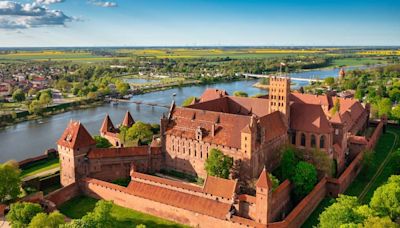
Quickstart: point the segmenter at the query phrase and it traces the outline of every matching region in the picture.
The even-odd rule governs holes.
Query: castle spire
[[[124,118],[122,122],[122,126],[123,126],[130,128],[134,123],[135,125],[135,122],[129,111],[127,111]]]
[[[264,167],[262,172],[259,177],[258,182],[257,180],[256,187],[258,188],[271,189],[272,187],[272,182],[265,167]]]
[[[115,128],[108,114],[107,114],[104,120],[100,129],[100,133],[111,132],[115,132]]]

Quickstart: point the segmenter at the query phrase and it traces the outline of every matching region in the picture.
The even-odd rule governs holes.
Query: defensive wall
[[[268,227],[275,228],[291,228],[300,227],[307,219],[319,204],[326,196],[335,197],[344,192],[357,176],[361,170],[362,166],[362,159],[365,151],[361,151],[340,176],[339,178],[332,178],[326,177],[322,178],[319,182],[314,188],[288,215],[284,220],[277,222],[268,223]],[[382,120],[377,126],[366,147],[366,149],[373,149],[382,133],[385,124]]]

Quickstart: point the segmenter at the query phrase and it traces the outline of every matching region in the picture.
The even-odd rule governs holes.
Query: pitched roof
[[[271,189],[272,187],[272,183],[269,177],[268,173],[265,168],[264,168],[260,175],[258,180],[256,184],[256,187],[260,188],[264,188]]]
[[[127,111],[122,122],[122,125],[127,127],[131,127],[135,122],[129,111]]]
[[[228,93],[224,90],[217,89],[211,88],[209,88],[204,91],[200,98],[200,102],[209,101],[207,100],[212,100],[223,97],[228,95]]]
[[[131,181],[127,188],[129,193],[137,196],[158,202],[176,207],[221,219],[225,219],[231,208],[231,204],[225,203],[218,201],[199,196],[194,195],[159,186],[143,183],[144,182]]]
[[[94,159],[99,158],[104,158],[125,157],[137,156],[141,155],[143,156],[148,155],[149,146],[136,146],[138,147],[134,147],[114,148],[95,148],[89,151],[87,156],[90,158]]]
[[[131,172],[132,181],[137,181],[142,182],[144,181],[151,182],[164,185],[175,188],[188,190],[194,192],[210,194],[214,196],[221,197],[228,199],[233,199],[236,188],[237,182],[234,180],[223,179],[218,177],[208,176],[203,186],[198,186],[191,184],[185,183],[181,181],[173,180],[146,174],[137,172]]]
[[[301,103],[318,105],[322,105],[330,107],[332,106],[332,101],[330,98],[330,96],[324,95],[319,95],[307,94],[295,92],[292,92],[289,99],[295,103]]]
[[[202,129],[203,133],[202,141],[237,148],[241,148],[240,138],[242,129],[250,123],[250,116],[229,114],[230,113],[225,113],[187,108],[178,107],[173,110],[171,120],[168,124],[166,134],[173,135],[185,138],[194,139],[196,138],[196,131],[199,127]],[[214,124],[214,137],[211,133]]]
[[[57,143],[61,146],[74,149],[91,146],[96,144],[95,140],[92,137],[82,124],[78,121],[70,121],[70,122],[60,138]]]
[[[207,176],[205,183],[203,188],[204,192],[217,196],[223,197],[227,199],[233,199],[236,188],[237,182],[234,180],[230,180],[216,177],[212,176]]]
[[[107,114],[104,120],[103,121],[102,125],[100,129],[100,132],[104,133],[107,132],[115,132],[116,130],[108,114]]]
[[[260,118],[260,124],[265,130],[265,141],[268,142],[271,140],[275,139],[277,137],[288,134],[287,133],[287,129],[288,130],[286,126],[287,125],[284,120],[283,114],[278,111],[277,111],[270,113],[270,114]]]
[[[324,133],[329,133],[333,130],[321,106],[319,105],[300,103],[295,103],[290,106],[290,115],[291,119],[290,121],[291,129],[307,132]]]

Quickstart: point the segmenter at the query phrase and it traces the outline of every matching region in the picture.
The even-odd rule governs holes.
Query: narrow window
[[[325,148],[325,137],[323,134],[320,138],[320,148]]]
[[[301,146],[305,146],[306,144],[306,137],[304,133],[302,133],[301,136]]]

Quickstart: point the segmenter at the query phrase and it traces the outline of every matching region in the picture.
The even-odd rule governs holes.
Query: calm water
[[[89,131],[91,133],[95,135],[99,134],[99,129],[106,113],[108,113],[115,124],[119,124],[127,110],[131,112],[135,120],[140,120],[144,122],[149,122],[158,123],[161,116],[168,109],[160,107],[153,107],[128,103],[121,103],[118,105],[106,104],[102,106],[83,110],[72,111],[53,116],[40,120],[24,122],[7,128],[0,129],[0,163],[10,159],[21,160],[30,157],[42,154],[45,149],[56,147],[56,142],[71,119],[76,120],[80,120]],[[172,100],[172,94],[176,93],[176,101],[179,106],[188,96],[200,96],[206,88],[215,88],[224,89],[230,94],[237,90],[241,90],[247,92],[250,96],[260,93],[267,92],[251,86],[258,80],[250,80],[248,81],[241,81],[221,83],[210,85],[202,85],[180,88],[134,96],[131,100],[136,100],[169,105]],[[331,69],[327,70],[319,70],[290,74],[294,77],[301,77],[305,78],[316,77],[322,78],[338,75],[339,69]],[[308,84],[303,82],[297,85],[296,86]]]

